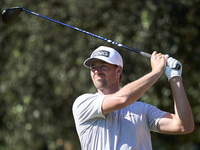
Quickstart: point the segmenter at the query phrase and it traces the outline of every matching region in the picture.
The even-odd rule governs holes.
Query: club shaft
[[[139,54],[145,57],[151,58],[151,55],[145,52],[140,51],[126,46],[122,44],[116,42],[105,38],[98,35],[96,35],[87,31],[85,31],[76,27],[71,26],[69,25],[55,20],[41,15],[37,13],[27,10],[23,8],[22,7],[23,11],[24,11],[32,14],[43,18],[54,22],[68,27],[78,31],[89,35],[105,41],[114,45],[117,45],[118,47],[122,47],[126,49],[130,50]]]
[[[10,11],[11,10],[16,9],[27,12],[28,13],[35,15],[54,22],[70,28],[78,31],[89,35],[105,41],[112,44],[119,46],[117,47],[122,47],[128,50],[130,50],[139,54],[145,57],[150,58],[151,58],[151,54],[141,51],[131,48],[119,43],[113,41],[100,36],[94,34],[87,31],[85,31],[76,27],[71,26],[69,25],[55,20],[41,15],[37,13],[30,11],[20,7],[12,7],[14,8],[10,8],[4,11],[3,12],[2,14],[6,13],[6,11]],[[175,69],[179,70],[181,67],[182,66],[178,65],[173,69]],[[6,16],[4,16],[5,21],[6,20],[5,22],[10,22],[8,21],[7,21],[6,17],[9,17],[11,16],[9,14]],[[12,18],[12,15],[11,17]]]
[[[151,54],[141,51],[137,50],[132,48],[116,42],[105,38],[98,35],[96,35],[87,31],[85,31],[76,27],[71,26],[67,24],[63,23],[53,19],[46,17],[34,12],[27,10],[23,8],[22,7],[23,11],[25,11],[32,14],[43,18],[54,22],[70,28],[78,31],[89,35],[105,41],[114,45],[117,45],[118,47],[122,47],[128,50],[130,50],[139,54],[145,57],[150,58],[151,58]],[[179,65],[178,65],[173,69],[175,69],[179,70],[181,66]]]

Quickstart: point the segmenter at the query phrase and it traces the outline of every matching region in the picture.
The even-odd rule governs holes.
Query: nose
[[[101,67],[92,67],[91,70],[93,73],[101,73],[102,71]]]

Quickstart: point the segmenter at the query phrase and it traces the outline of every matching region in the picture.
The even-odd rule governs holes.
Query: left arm
[[[173,95],[174,101],[174,108],[175,114],[168,113],[163,116],[159,121],[157,125],[158,125],[158,130],[161,132],[159,133],[170,134],[186,134],[192,132],[194,129],[194,122],[192,113],[190,105],[186,95],[184,89],[182,82],[182,78],[180,77],[174,77],[169,80],[171,87]]]

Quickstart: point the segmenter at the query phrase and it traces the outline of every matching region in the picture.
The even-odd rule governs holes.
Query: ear
[[[117,74],[120,76],[122,74],[122,70],[123,70],[121,66],[120,65],[117,69]]]

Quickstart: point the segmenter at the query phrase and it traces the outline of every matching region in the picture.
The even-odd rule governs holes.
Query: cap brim
[[[92,61],[96,60],[97,59],[101,60],[108,63],[113,65],[117,65],[118,64],[114,64],[110,61],[99,58],[89,58],[85,60],[83,64],[85,65],[83,66],[90,68],[91,66]]]
[[[91,66],[92,61],[96,60],[98,58],[89,58],[84,61],[84,66],[90,68]]]

